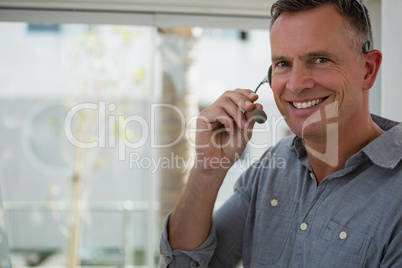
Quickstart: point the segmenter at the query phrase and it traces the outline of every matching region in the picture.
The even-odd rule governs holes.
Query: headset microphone
[[[253,118],[257,123],[262,124],[266,122],[267,118],[267,116],[265,112],[261,109],[256,108],[253,112]],[[257,91],[261,85],[268,82],[271,87],[272,77],[272,66],[270,66],[268,72],[268,73],[263,79],[257,87],[254,92],[257,93]]]

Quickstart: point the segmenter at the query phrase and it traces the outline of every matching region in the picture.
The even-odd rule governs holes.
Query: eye
[[[289,65],[289,63],[285,61],[281,61],[277,63],[276,66],[281,67],[288,67]]]
[[[317,58],[316,60],[315,58],[315,63],[319,63],[320,64],[324,63],[329,62],[329,59],[325,58]]]

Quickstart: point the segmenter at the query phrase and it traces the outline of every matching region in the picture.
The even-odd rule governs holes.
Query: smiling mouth
[[[319,103],[323,102],[326,98],[320,98],[322,99],[318,99],[306,102],[291,102],[293,106],[299,109],[304,109],[312,107],[319,104]]]

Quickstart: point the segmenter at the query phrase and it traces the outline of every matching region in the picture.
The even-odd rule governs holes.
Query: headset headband
[[[371,46],[370,31],[368,19],[365,9],[361,2],[359,0],[355,0],[355,1],[358,5],[361,10],[361,11],[363,15],[366,27],[367,35],[368,40],[364,43],[362,49],[363,53],[367,53],[372,49]]]

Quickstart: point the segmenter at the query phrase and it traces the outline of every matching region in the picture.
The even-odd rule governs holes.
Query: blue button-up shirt
[[[168,242],[167,227],[167,220],[162,234],[160,267],[236,267],[241,261],[244,267],[298,267],[313,268],[402,267],[402,124],[372,116],[376,123],[386,132],[348,159],[344,168],[328,176],[318,186],[316,181],[301,138],[297,137],[290,137],[281,141],[263,155],[260,162],[254,164],[240,177],[235,186],[235,194],[214,214],[212,229],[205,242],[195,251],[172,251]],[[273,165],[272,161],[285,163]]]

